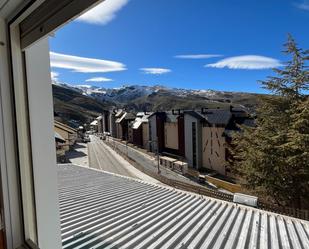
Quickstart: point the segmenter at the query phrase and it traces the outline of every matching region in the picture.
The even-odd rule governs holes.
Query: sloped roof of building
[[[135,117],[135,114],[128,112],[126,112],[125,117],[126,120],[130,120],[135,119],[136,115]]]
[[[180,116],[178,114],[174,114],[171,112],[166,112],[166,122],[174,123],[177,122],[177,118]]]
[[[65,141],[65,140],[59,133],[55,131],[54,134],[55,132],[55,140],[58,142],[64,143]]]
[[[91,169],[70,165],[59,165],[58,172],[59,194],[62,238],[63,248],[196,248],[304,248],[309,248],[309,222],[261,210],[184,192],[161,186],[150,184],[137,180]]]
[[[94,126],[98,125],[98,121],[96,120],[93,121],[89,124],[93,126]]]
[[[138,129],[141,125],[143,122],[142,123],[142,118],[136,118],[132,123],[132,128],[134,129]]]
[[[143,112],[139,112],[135,114],[137,115],[135,116],[140,117],[142,117],[146,114]]]
[[[189,115],[199,120],[200,120],[204,119],[204,116],[203,116],[199,113],[197,111],[191,110],[186,111],[184,113],[185,115]]]
[[[102,120],[102,116],[103,115],[99,116],[95,119],[97,120],[100,121],[98,120]]]
[[[116,120],[115,122],[118,123],[120,123],[124,120],[133,120],[135,119],[135,115],[132,113],[126,112],[124,113],[123,114],[123,115],[117,119]]]
[[[123,110],[121,109],[120,109],[116,111],[115,116],[115,117],[119,117],[123,114]]]
[[[124,121],[125,116],[125,112],[123,115],[118,118],[117,118],[115,122],[117,123],[121,123],[122,121],[123,119]]]
[[[213,124],[218,124],[227,125],[231,119],[232,117],[232,112],[231,114],[230,110],[222,109],[206,109],[205,112],[195,111],[185,111],[184,113],[196,118],[200,120],[206,120],[208,123]]]
[[[148,117],[151,116],[152,113],[145,113],[147,114],[143,113],[137,113],[136,116],[137,116],[134,121],[133,120],[132,127],[133,129],[137,129],[139,128],[141,124],[146,123],[148,123],[149,122]]]
[[[203,114],[207,121],[212,124],[220,124],[227,125],[232,117],[232,115],[230,111],[228,110],[216,109],[212,109],[214,110],[210,110],[205,114]]]
[[[66,131],[70,133],[76,133],[77,131],[77,130],[65,124],[58,121],[54,120],[54,126],[58,128]]]

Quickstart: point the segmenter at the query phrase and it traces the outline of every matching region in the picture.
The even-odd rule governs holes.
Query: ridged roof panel
[[[181,248],[291,248],[304,249],[309,248],[309,222],[222,201],[147,183],[133,179],[71,165],[59,166],[59,191],[61,222],[61,228],[63,248]]]

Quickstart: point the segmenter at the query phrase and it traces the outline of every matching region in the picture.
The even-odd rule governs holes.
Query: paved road
[[[122,163],[118,160],[117,159],[114,154],[110,153],[106,145],[102,143],[102,141],[98,138],[94,136],[91,136],[91,142],[88,142],[90,163],[89,162],[90,167],[122,175],[131,177],[135,176],[128,170],[124,167]]]
[[[127,156],[133,159],[146,169],[150,171],[154,174],[157,174],[157,160],[154,158],[131,147],[117,141],[111,138],[110,137],[106,143],[110,143],[111,147],[115,147],[123,153],[128,155]],[[160,167],[161,175],[167,178],[172,180],[176,180],[194,185],[199,186],[201,186],[199,184],[175,172],[161,166]]]
[[[143,180],[150,183],[161,184],[160,182],[153,178],[141,172],[124,159],[97,137],[95,136],[91,136],[91,142],[88,143],[89,161],[89,167],[110,172],[121,175],[135,178]]]

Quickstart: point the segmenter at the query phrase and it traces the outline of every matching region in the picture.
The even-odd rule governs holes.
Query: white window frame
[[[52,89],[50,76],[49,51],[47,38],[48,34],[88,8],[103,0],[65,0],[67,9],[57,7],[52,16],[46,20],[31,16],[44,2],[49,3],[53,2],[57,5],[60,1],[50,0],[34,0],[31,5],[23,9],[30,1],[11,0],[12,5],[17,6],[17,10],[21,10],[16,17],[16,11],[9,13],[5,21],[0,17],[0,55],[4,55],[5,60],[0,60],[0,139],[4,141],[0,145],[0,161],[4,208],[7,248],[17,248],[24,244],[31,248],[54,249],[61,248],[60,221],[57,182],[57,173],[54,140],[53,121],[53,110]],[[27,19],[25,27],[32,27],[22,36],[20,31],[21,23]],[[3,46],[3,36],[5,41]]]

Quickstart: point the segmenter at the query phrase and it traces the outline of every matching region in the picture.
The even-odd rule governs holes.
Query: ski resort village
[[[0,249],[309,249],[309,0],[262,1],[161,0],[0,0]]]

